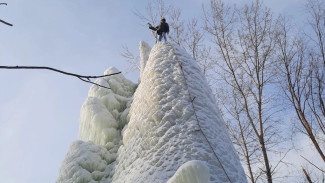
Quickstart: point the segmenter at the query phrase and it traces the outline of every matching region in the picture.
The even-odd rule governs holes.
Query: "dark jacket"
[[[159,35],[163,33],[162,32],[170,33],[169,32],[169,27],[168,23],[163,22],[162,21],[158,27],[157,25],[157,32]]]

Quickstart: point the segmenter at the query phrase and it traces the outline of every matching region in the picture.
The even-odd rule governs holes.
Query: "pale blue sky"
[[[128,67],[121,55],[123,45],[128,45],[131,50],[136,53],[141,39],[151,44],[154,42],[147,27],[131,12],[136,9],[144,10],[148,0],[98,0],[94,1],[78,0],[29,0],[7,0],[8,6],[0,6],[0,18],[14,24],[13,28],[0,23],[0,65],[30,65],[54,67],[65,71],[88,75],[101,75],[108,66],[113,66],[123,71]],[[15,71],[11,70],[0,70],[0,182],[11,183],[36,183],[55,182],[58,175],[58,171],[71,142],[77,139],[80,108],[86,98],[90,85],[74,78],[55,73],[50,71],[26,70]],[[285,12],[293,16],[297,20],[303,19],[302,6],[304,0],[266,0],[265,4],[269,5],[275,12]],[[189,18],[201,14],[201,2],[209,2],[202,0],[176,0],[173,5],[182,9],[184,16]],[[133,81],[137,81],[138,73],[133,73],[125,76]],[[247,1],[236,1],[239,3]],[[173,2],[169,0],[165,2]]]

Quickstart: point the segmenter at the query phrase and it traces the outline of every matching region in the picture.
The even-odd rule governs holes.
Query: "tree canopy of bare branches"
[[[316,150],[324,162],[325,162],[324,150],[320,144],[324,144],[325,132],[325,114],[324,97],[325,93],[324,89],[325,79],[324,45],[325,25],[325,10],[321,10],[320,1],[311,0],[306,7],[310,16],[309,19],[309,24],[313,31],[313,35],[306,34],[300,35],[292,35],[290,32],[291,27],[289,26],[287,21],[283,18],[280,25],[279,36],[277,40],[277,44],[279,52],[278,56],[281,81],[282,88],[296,113],[297,118],[302,128],[300,131],[309,137]]]
[[[205,29],[212,38],[216,46],[218,56],[216,57],[217,73],[223,79],[225,84],[228,88],[219,88],[219,94],[227,94],[223,97],[219,96],[224,101],[220,101],[223,106],[224,113],[227,113],[229,124],[229,130],[238,146],[237,150],[245,159],[249,175],[251,182],[256,182],[259,177],[264,175],[269,183],[273,182],[272,175],[275,170],[276,166],[272,168],[269,160],[268,153],[276,142],[274,137],[278,134],[274,124],[276,120],[273,116],[275,112],[269,107],[274,99],[270,93],[267,93],[267,89],[272,82],[273,76],[273,64],[276,34],[276,20],[274,19],[270,9],[264,7],[260,1],[255,1],[250,4],[238,9],[225,5],[221,0],[211,0],[208,8],[204,8]],[[260,162],[264,167],[259,168],[263,171],[253,173],[251,165],[256,161]],[[223,99],[228,98],[228,100]]]

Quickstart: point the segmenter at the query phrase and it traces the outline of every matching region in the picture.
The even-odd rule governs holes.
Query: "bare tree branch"
[[[89,81],[91,80],[86,80],[83,78],[78,78],[81,80],[88,83],[94,84],[94,85],[108,89],[112,89],[107,87],[106,86],[100,85],[94,82]]]
[[[321,81],[324,81],[324,71],[322,66],[322,57],[319,50],[315,49],[318,46],[314,44],[312,49],[303,37],[292,36],[291,37],[287,20],[283,19],[279,28],[279,36],[276,41],[280,52],[279,57],[280,64],[279,66],[283,73],[280,80],[280,84],[285,83],[283,88],[292,106],[296,113],[297,120],[303,128],[303,133],[307,135],[312,142],[315,148],[322,159],[325,163],[325,156],[322,144],[322,138],[324,134],[317,132],[323,129],[324,122],[321,119],[325,116],[322,111],[323,102],[324,86]],[[316,121],[318,125],[314,125]]]
[[[13,26],[13,25],[7,22],[0,19],[0,22],[5,24],[9,26]],[[0,3],[0,5],[7,5],[7,3]]]
[[[49,70],[60,73],[62,74],[76,77],[81,80],[88,83],[91,83],[100,87],[101,87],[105,88],[110,89],[110,88],[100,85],[89,80],[91,79],[100,78],[114,75],[122,73],[120,72],[109,74],[97,76],[88,76],[71,73],[67,72],[57,69],[49,67],[41,66],[0,66],[0,69],[36,69],[45,70]]]
[[[129,49],[127,45],[123,46],[123,53],[122,51],[121,56],[125,58],[127,63],[129,64],[129,67],[128,67],[126,72],[128,73],[136,70],[140,71],[139,57],[137,54],[137,56],[132,53]]]
[[[5,24],[9,26],[13,26],[13,25],[0,19],[0,22]]]
[[[306,158],[304,156],[300,155],[302,158],[312,165],[316,168],[324,173],[325,173],[325,171],[320,168],[314,164]]]

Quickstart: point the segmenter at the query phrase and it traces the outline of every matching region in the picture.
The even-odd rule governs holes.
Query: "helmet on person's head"
[[[161,21],[165,22],[166,20],[163,16],[161,20]]]

